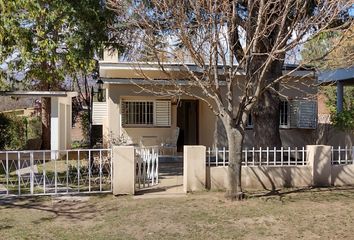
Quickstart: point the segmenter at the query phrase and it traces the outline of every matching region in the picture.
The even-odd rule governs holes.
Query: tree
[[[303,61],[307,62],[321,70],[340,68],[354,67],[354,27],[353,25],[345,32],[334,29],[332,31],[324,32],[305,44],[301,54]],[[354,130],[354,87],[350,86],[346,86],[344,89],[344,108],[342,112],[337,113],[336,108],[336,87],[331,85],[329,86],[321,86],[320,93],[325,95],[327,100],[326,104],[330,111],[331,115],[331,119],[335,127],[336,127],[342,130]]]
[[[342,13],[350,3],[343,1],[339,5],[338,1],[330,0],[322,1],[284,0],[266,1],[261,0],[245,1],[200,1],[184,1],[152,0],[147,4],[143,1],[134,1],[128,21],[134,30],[136,40],[131,43],[138,47],[134,55],[142,59],[141,48],[155,57],[163,71],[166,66],[159,57],[166,56],[182,64],[181,71],[186,74],[187,83],[183,87],[176,78],[163,85],[154,82],[154,79],[149,79],[151,87],[141,87],[148,91],[162,95],[179,96],[183,94],[195,97],[207,103],[215,114],[219,117],[226,131],[229,151],[229,187],[226,195],[232,199],[241,199],[243,195],[241,184],[241,173],[242,147],[248,115],[253,112],[255,123],[259,125],[255,129],[256,138],[260,133],[267,136],[267,142],[261,141],[259,145],[275,146],[279,144],[279,138],[276,134],[278,126],[278,112],[278,85],[302,66],[300,65],[283,75],[283,66],[286,54],[306,41],[310,35],[313,37],[331,27],[332,23],[340,17],[345,18]],[[117,1],[110,0],[109,5],[113,10],[117,4]],[[187,62],[195,63],[196,67],[188,65]]]
[[[0,71],[0,87],[9,89],[13,79],[9,78],[9,72],[14,71],[17,75],[22,74],[24,77],[19,86],[23,89],[56,90],[64,90],[67,81],[72,80],[78,85],[79,78],[87,78],[96,68],[97,51],[109,40],[109,26],[114,23],[116,16],[106,9],[101,1],[91,0],[81,0],[75,1],[63,0],[22,0],[6,1],[0,0],[0,63],[6,63],[7,71]],[[42,107],[43,149],[50,149],[50,98],[42,98]],[[113,43],[117,48],[118,44]]]

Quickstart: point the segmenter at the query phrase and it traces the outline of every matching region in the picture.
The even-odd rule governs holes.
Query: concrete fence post
[[[205,190],[206,186],[206,146],[184,146],[184,164],[183,169],[184,167],[183,178],[183,189],[185,193],[193,191],[200,191]]]
[[[113,195],[129,194],[134,195],[135,191],[135,155],[133,146],[113,146],[113,162],[112,160],[113,167]]]
[[[331,184],[331,146],[321,145],[308,145],[306,146],[307,152],[307,157],[308,165],[313,168],[312,169],[312,179],[313,177],[312,184],[314,186],[330,186]]]

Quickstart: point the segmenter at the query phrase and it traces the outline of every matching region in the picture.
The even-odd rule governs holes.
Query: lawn
[[[103,195],[72,197],[42,197],[0,200],[0,239],[261,239],[352,239],[354,222],[354,188],[345,188],[335,189],[326,189],[296,190],[287,189],[277,195],[264,196],[260,193],[254,193],[252,197],[242,202],[231,202],[224,199],[222,192],[206,192],[195,194],[190,194],[185,197],[169,198],[138,199],[128,196],[115,197],[111,195]]]

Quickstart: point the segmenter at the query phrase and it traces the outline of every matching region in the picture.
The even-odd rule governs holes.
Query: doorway
[[[198,145],[198,100],[181,100],[177,107],[177,127],[179,127],[180,131],[177,143],[177,148],[178,152],[183,151],[183,145]]]

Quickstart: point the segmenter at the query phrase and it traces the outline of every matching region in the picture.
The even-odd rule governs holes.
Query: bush
[[[349,131],[354,129],[354,109],[349,109],[351,110],[343,110],[343,111],[332,115],[331,119],[334,125],[338,128],[345,131]]]
[[[23,117],[19,117],[13,114],[8,114],[0,113],[0,149],[7,150],[17,150],[22,149],[24,148],[26,144],[25,135],[25,128],[24,119]]]

